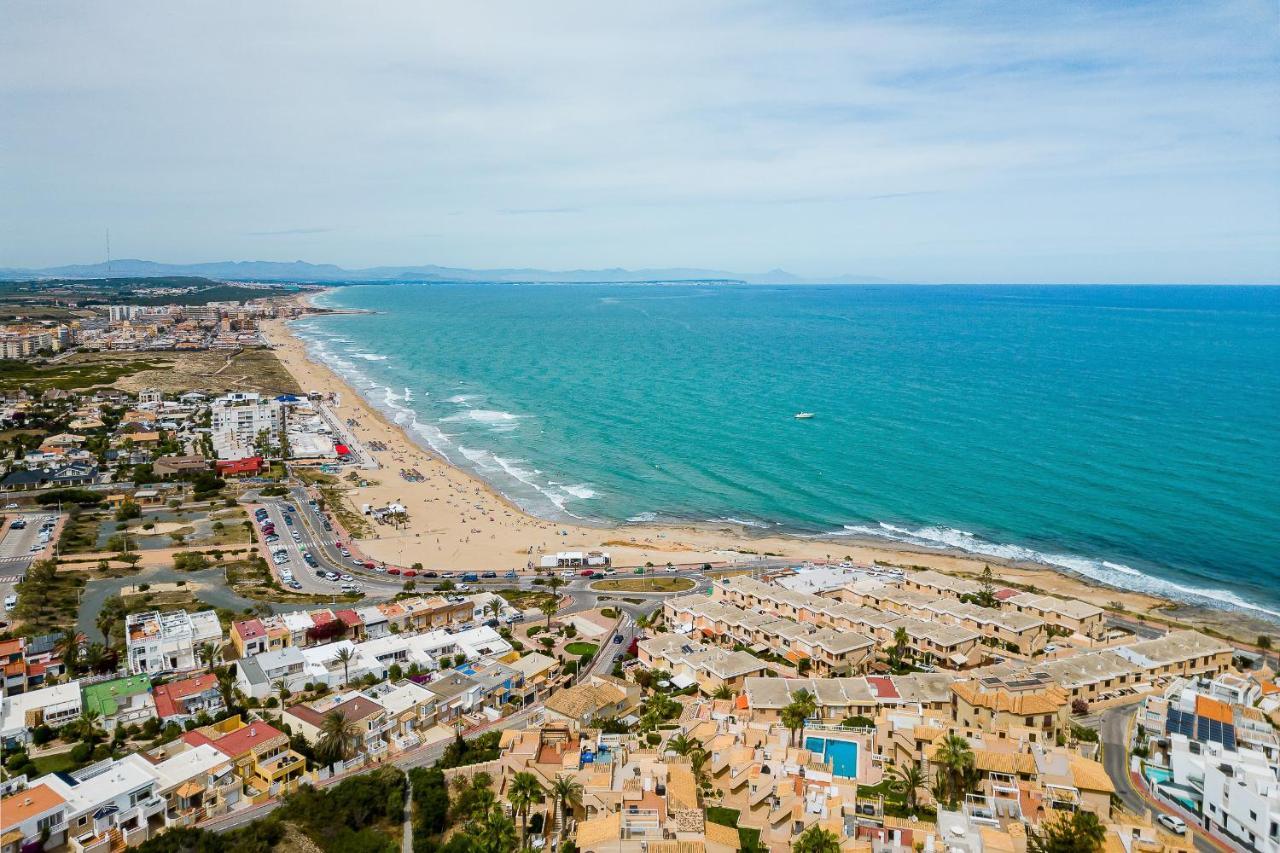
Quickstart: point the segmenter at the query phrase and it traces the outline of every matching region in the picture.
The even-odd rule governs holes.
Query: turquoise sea
[[[481,476],[533,514],[604,521],[731,520],[765,529],[896,541],[1045,563],[1116,585],[1280,618],[1280,287],[897,287],[849,286],[400,284],[340,287],[320,302],[374,313],[306,318],[295,325],[312,350],[420,441]]]

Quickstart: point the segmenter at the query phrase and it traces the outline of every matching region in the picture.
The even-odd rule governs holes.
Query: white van
[[[4,607],[5,611],[11,611],[16,607],[18,600],[16,593],[9,593],[4,600]]]

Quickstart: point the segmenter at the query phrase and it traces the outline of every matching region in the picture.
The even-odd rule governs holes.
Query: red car
[[[410,569],[405,569],[401,574],[406,577],[415,577],[417,574],[416,570]],[[388,573],[392,573],[393,569],[388,569]]]
[[[588,569],[580,572],[580,576],[589,578],[593,574],[593,570]]]
[[[387,574],[392,575],[401,575],[401,570],[397,568],[390,568],[387,570]]]

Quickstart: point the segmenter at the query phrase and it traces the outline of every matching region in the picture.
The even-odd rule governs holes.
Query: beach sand
[[[750,529],[730,526],[664,526],[652,525],[588,526],[544,520],[525,513],[478,478],[452,466],[411,440],[399,426],[392,424],[329,368],[310,359],[303,342],[292,334],[285,320],[264,322],[263,330],[281,362],[304,390],[338,394],[335,415],[353,423],[352,430],[360,443],[381,442],[388,449],[371,453],[382,468],[359,471],[369,485],[350,487],[346,493],[355,512],[364,503],[381,506],[397,501],[408,508],[409,521],[399,529],[373,524],[368,538],[358,540],[360,550],[372,558],[402,566],[420,563],[427,568],[454,570],[521,570],[547,552],[599,550],[608,552],[619,569],[642,565],[747,563],[754,555],[775,555],[797,560],[874,562],[903,567],[926,567],[953,574],[975,576],[990,564],[997,577],[1016,585],[1032,585],[1045,592],[1088,601],[1099,606],[1121,605],[1128,614],[1155,616],[1175,603],[1149,595],[1106,587],[1045,567],[847,538],[819,539],[754,534]],[[1176,615],[1181,622],[1239,635],[1250,641],[1257,636],[1256,625],[1231,613],[1181,607]],[[416,468],[426,479],[409,483],[398,475],[401,468]]]

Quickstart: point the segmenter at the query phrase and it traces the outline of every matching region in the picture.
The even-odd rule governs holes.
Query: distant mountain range
[[[431,265],[374,267],[362,269],[345,269],[335,265],[303,262],[233,261],[192,264],[170,264],[134,259],[121,259],[106,263],[61,266],[37,269],[0,268],[0,280],[26,280],[46,278],[86,279],[141,277],[193,276],[225,280],[304,283],[369,282],[600,282],[721,281],[761,284],[831,283],[836,284],[889,284],[891,280],[867,276],[844,275],[818,279],[800,277],[780,269],[748,274],[693,268],[562,270],[558,271],[527,268],[510,268],[478,270]]]

